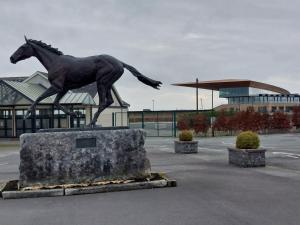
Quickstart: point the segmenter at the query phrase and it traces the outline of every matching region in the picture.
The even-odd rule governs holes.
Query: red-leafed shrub
[[[177,127],[180,131],[185,130],[186,130],[190,129],[189,122],[190,121],[186,118],[180,118],[177,122]]]
[[[207,133],[209,126],[208,119],[206,115],[202,114],[198,114],[194,116],[193,121],[193,128],[195,132],[195,133],[199,134],[197,133]]]
[[[292,120],[294,127],[295,125],[297,129],[298,128],[300,127],[300,108],[298,105],[297,107],[293,107],[293,111]]]
[[[276,112],[272,115],[271,119],[270,124],[271,129],[274,129],[287,130],[291,128],[291,125],[289,117],[285,114],[281,112]]]
[[[223,111],[221,111],[219,115],[217,117],[213,124],[213,126],[214,130],[221,131],[228,131],[229,129],[228,125],[229,121],[229,119],[226,115],[225,117],[225,112]]]

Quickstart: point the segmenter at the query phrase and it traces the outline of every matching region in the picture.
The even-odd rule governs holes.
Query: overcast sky
[[[190,88],[174,87],[171,83],[194,81],[197,76],[200,80],[225,79],[229,78],[242,79],[250,79],[280,86],[294,93],[300,93],[300,0],[294,0],[175,0],[77,0],[36,1],[24,0],[18,1],[0,0],[0,76],[27,76],[33,74],[36,70],[46,71],[34,57],[14,65],[9,62],[9,57],[18,47],[24,43],[24,33],[29,38],[41,40],[58,48],[65,54],[81,57],[100,54],[110,54],[131,65],[147,76],[163,82],[162,89],[158,91],[141,83],[126,71],[120,79],[115,84],[122,98],[131,105],[130,110],[140,110],[146,108],[152,108],[152,100],[154,100],[156,110],[173,109],[195,109],[195,90]],[[200,91],[200,96],[203,100],[204,108],[210,108],[210,91]],[[221,104],[223,100],[216,100],[215,105]]]

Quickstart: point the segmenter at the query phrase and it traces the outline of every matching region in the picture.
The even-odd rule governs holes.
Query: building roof
[[[203,81],[199,82],[179,83],[174,84],[172,85],[178,86],[198,88],[212,90],[217,90],[217,92],[220,88],[224,88],[245,87],[250,87],[262,89],[282,94],[290,94],[290,92],[282,88],[272,85],[260,82],[250,80],[232,79],[225,79],[223,80],[219,80]]]
[[[38,71],[32,75],[28,77],[6,77],[0,78],[2,80],[6,83],[26,96],[30,99],[34,101],[42,92],[40,91],[42,88],[43,92],[45,87],[41,84],[32,84],[29,80],[36,75],[42,75],[46,79],[48,78],[48,74],[44,72]],[[77,101],[82,101],[89,102],[84,104],[89,104],[94,105],[95,103],[94,98],[97,94],[97,86],[95,82],[92,83],[77,89],[73,89],[73,90],[68,92],[60,101],[61,104],[73,104],[80,103]],[[112,86],[112,91],[116,97],[117,100],[121,106],[126,107],[131,106],[126,102],[122,100],[118,92],[114,86]],[[55,95],[45,99],[40,103],[52,103],[56,95]],[[8,83],[12,81],[14,83]]]
[[[25,77],[23,76],[21,77],[1,77],[0,80],[1,80],[16,81],[21,82],[25,80],[25,79],[29,77]]]
[[[6,80],[2,80],[2,83],[3,82],[33,102],[34,101],[46,90],[43,86],[38,84],[26,83],[14,81]],[[63,98],[60,101],[61,104],[78,104],[95,105],[95,103],[92,97],[87,93],[74,93],[70,91],[69,92],[65,94]],[[42,104],[51,104],[53,103],[56,96],[57,95],[53,95],[53,96],[47,98],[41,101]]]

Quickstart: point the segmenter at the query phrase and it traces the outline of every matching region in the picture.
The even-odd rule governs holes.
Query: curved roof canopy
[[[260,82],[248,80],[232,79],[226,79],[224,80],[219,80],[203,81],[199,82],[179,83],[174,84],[172,85],[178,86],[198,88],[211,90],[215,90],[219,91],[220,88],[224,88],[245,87],[251,87],[270,91],[282,94],[290,94],[290,92],[282,88],[272,85]]]

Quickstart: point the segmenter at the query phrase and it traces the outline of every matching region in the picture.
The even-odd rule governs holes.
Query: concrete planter
[[[232,164],[241,167],[265,167],[265,155],[266,149],[242,149],[232,148],[228,148],[229,165],[230,164]]]
[[[184,154],[193,153],[198,153],[198,141],[180,141],[176,140],[174,141],[175,147],[175,153],[186,153]]]

